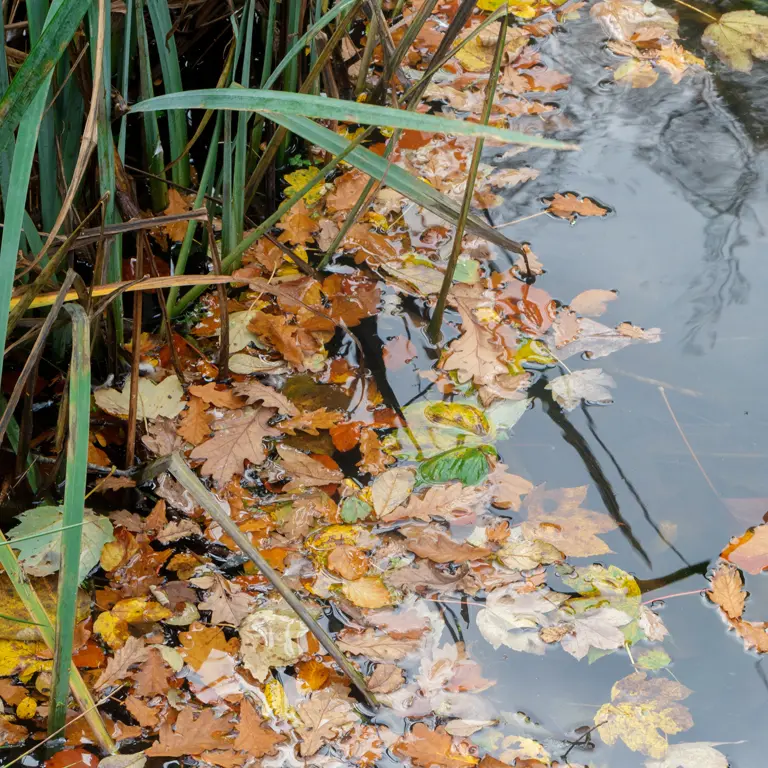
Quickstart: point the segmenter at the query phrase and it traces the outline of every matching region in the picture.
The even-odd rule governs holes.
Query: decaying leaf
[[[710,600],[721,608],[727,617],[732,620],[742,618],[747,593],[744,589],[741,575],[738,569],[722,562],[711,576],[711,589],[706,593]]]
[[[607,309],[608,302],[614,301],[617,297],[617,292],[608,290],[598,289],[590,289],[582,292],[575,297],[570,303],[570,307],[576,312],[582,315],[595,317],[604,314]]]
[[[146,378],[140,378],[138,386],[136,420],[141,421],[163,417],[174,419],[184,408],[186,403],[183,399],[184,393],[181,383],[175,375],[170,375],[158,384]],[[125,381],[121,392],[111,388],[97,389],[94,395],[95,403],[103,410],[116,416],[127,417],[129,412],[131,382],[128,376]]]
[[[572,410],[580,404],[583,399],[586,403],[609,404],[613,402],[613,397],[608,388],[616,386],[613,378],[599,369],[587,369],[566,374],[553,379],[547,384],[547,388],[551,390],[557,403],[566,410]]]
[[[406,544],[409,550],[421,557],[424,557],[438,563],[461,562],[468,560],[482,559],[491,554],[491,550],[468,543],[460,543],[455,541],[436,527],[430,526],[426,527],[408,526],[400,530],[407,537]]]
[[[301,723],[296,727],[300,737],[299,752],[304,757],[311,757],[326,743],[337,739],[359,721],[359,717],[353,709],[352,702],[346,695],[346,689],[338,690],[335,686],[311,693],[308,700],[298,705],[297,710]]]
[[[719,743],[701,742],[695,742],[670,745],[665,757],[660,760],[650,760],[645,762],[645,768],[728,768],[729,764],[728,759],[716,747]]]
[[[414,473],[411,469],[399,467],[388,470],[378,476],[371,485],[371,497],[376,514],[379,518],[383,518],[403,503],[409,496],[414,485]]]
[[[234,384],[233,389],[236,395],[246,398],[246,404],[251,405],[260,402],[264,407],[277,409],[279,413],[289,416],[294,416],[298,415],[299,411],[296,407],[286,396],[269,386],[263,384],[254,380],[249,380],[244,382],[238,382]]]
[[[451,735],[447,733],[442,726],[433,729],[422,723],[416,723],[408,734],[395,745],[394,752],[399,756],[409,758],[412,764],[421,768],[467,768],[478,763],[478,758],[471,754],[465,753],[455,747]]]
[[[585,197],[581,198],[576,194],[568,192],[564,194],[558,193],[547,200],[548,204],[547,211],[560,218],[569,219],[572,223],[579,216],[587,217],[594,216],[600,217],[604,216],[608,213],[608,209],[602,207],[590,199]]]
[[[181,710],[174,726],[164,723],[159,728],[159,739],[145,752],[147,756],[170,757],[178,757],[190,755],[198,755],[207,750],[227,747],[232,743],[225,738],[234,726],[223,717],[216,717],[212,709],[203,709],[196,719],[194,709],[186,707]]]
[[[336,469],[330,469],[319,461],[301,451],[286,445],[280,444],[277,448],[284,469],[293,479],[283,488],[287,493],[305,487],[324,486],[333,483],[341,482],[344,478],[343,473]]]
[[[375,693],[392,693],[401,687],[404,683],[405,677],[402,669],[394,664],[377,664],[367,682],[370,690]]]
[[[569,633],[562,637],[561,642],[562,648],[579,660],[584,658],[591,648],[606,650],[610,650],[624,646],[625,636],[620,628],[629,623],[633,618],[622,611],[609,607],[604,607],[599,609],[570,617],[571,626]]]
[[[392,596],[380,576],[369,576],[346,582],[342,587],[342,592],[346,598],[359,607],[375,609],[394,604]]]
[[[768,524],[763,524],[749,530],[740,537],[733,539],[720,556],[753,575],[759,574],[768,567]]]
[[[211,624],[227,624],[237,626],[251,612],[253,605],[253,598],[241,590],[239,586],[214,573],[214,574],[191,579],[192,584],[209,592],[205,600],[198,605],[199,610],[208,610],[212,611],[210,620]]]
[[[177,431],[180,436],[193,445],[197,446],[204,442],[209,436],[211,431],[211,423],[213,419],[213,415],[207,412],[207,406],[202,399],[195,397],[190,397],[189,401],[180,421]]]
[[[726,65],[738,71],[749,72],[752,68],[753,58],[768,59],[768,17],[758,14],[752,10],[738,10],[723,14],[718,21],[711,24],[705,29],[701,39],[704,46],[715,53]]]
[[[338,639],[339,647],[346,652],[356,655],[363,655],[375,661],[388,662],[398,661],[417,649],[421,643],[420,639],[406,638],[397,639],[388,635],[377,634],[373,629],[368,628],[362,632],[351,630],[342,630]]]
[[[611,703],[603,705],[593,718],[601,737],[607,744],[614,744],[620,738],[632,751],[638,751],[657,759],[664,758],[668,750],[667,735],[673,735],[692,727],[693,721],[688,709],[679,703],[692,692],[680,683],[664,678],[647,679],[646,672],[636,672],[614,684],[611,694]]]
[[[258,680],[263,682],[269,674],[272,667],[282,667],[296,662],[302,653],[302,649],[296,641],[307,634],[307,628],[298,618],[268,609],[259,609],[246,618],[240,626],[241,653],[244,664]]]
[[[266,755],[275,755],[277,751],[277,745],[287,740],[286,736],[266,727],[248,699],[243,698],[240,707],[240,720],[237,727],[238,733],[234,743],[235,748],[246,752],[253,757],[261,758]]]

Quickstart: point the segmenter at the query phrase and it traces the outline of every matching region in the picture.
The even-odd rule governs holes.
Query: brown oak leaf
[[[289,419],[279,423],[279,428],[283,430],[286,434],[295,435],[297,430],[305,432],[312,435],[319,435],[319,429],[328,430],[344,419],[344,414],[336,411],[329,411],[324,407],[309,412],[301,413]]]
[[[413,525],[401,528],[400,532],[406,536],[406,547],[417,555],[438,563],[461,562],[482,559],[492,554],[492,550],[482,547],[478,547],[465,542],[456,542],[438,528],[432,526],[422,527]]]
[[[743,588],[743,582],[740,571],[734,566],[721,562],[711,577],[711,589],[706,593],[710,600],[721,608],[728,618],[732,620],[739,619],[743,613],[747,593]]]
[[[238,409],[244,405],[244,401],[233,393],[232,389],[228,388],[219,388],[220,386],[213,382],[202,385],[193,385],[189,387],[189,394],[195,397],[198,397],[208,404],[217,407],[228,409]]]
[[[202,589],[208,590],[208,594],[205,600],[197,605],[200,610],[211,610],[210,624],[227,624],[237,626],[253,610],[253,599],[236,584],[227,580],[218,573],[191,579],[191,583]]]
[[[289,416],[295,416],[299,414],[297,407],[284,395],[271,387],[254,380],[247,380],[247,381],[235,383],[233,388],[235,393],[239,396],[246,397],[246,405],[252,405],[260,401],[264,407],[271,407],[276,408],[279,413]]]
[[[384,634],[378,634],[370,627],[361,632],[349,629],[342,630],[338,637],[339,647],[346,652],[356,655],[363,655],[374,661],[390,662],[399,660],[417,649],[421,643],[420,639],[414,638],[397,638]]]
[[[140,670],[136,673],[134,690],[137,696],[148,697],[160,694],[166,694],[169,687],[169,679],[172,673],[170,669],[165,663],[159,650],[155,648],[149,648],[145,662]]]
[[[94,686],[95,690],[99,691],[125,678],[135,676],[129,671],[131,666],[147,661],[148,655],[148,650],[145,646],[143,639],[130,636],[122,647],[117,650],[109,660],[106,668],[101,674]]]
[[[304,487],[323,486],[328,484],[341,482],[345,477],[339,469],[330,469],[319,461],[304,453],[287,445],[279,444],[277,450],[282,461],[282,465],[287,474],[293,478],[284,488],[284,492],[290,492]]]
[[[277,753],[276,745],[287,740],[286,736],[264,726],[263,722],[252,705],[247,699],[243,699],[240,706],[240,719],[237,729],[238,733],[234,743],[235,748],[246,752],[251,756],[259,758],[267,755],[271,756]]]
[[[204,442],[210,434],[211,430],[211,423],[213,419],[213,414],[207,413],[207,405],[201,398],[195,397],[191,397],[187,405],[187,409],[182,414],[177,431],[180,436],[193,445],[197,446]]]
[[[198,671],[209,656],[212,650],[216,650],[235,655],[239,647],[239,642],[236,637],[227,641],[223,630],[218,627],[208,627],[198,622],[193,622],[188,632],[180,633],[179,638],[181,645],[180,652],[187,664]]]
[[[608,213],[608,209],[602,207],[590,199],[585,197],[581,198],[577,195],[571,192],[563,194],[557,193],[547,200],[548,204],[548,211],[557,217],[564,218],[574,221],[579,216],[596,216],[600,217],[604,216]]]
[[[361,457],[361,461],[357,465],[362,472],[374,475],[380,474],[386,470],[388,466],[395,462],[395,458],[383,451],[378,435],[373,429],[366,427],[361,430],[359,442]]]
[[[135,719],[141,727],[153,728],[159,723],[159,714],[157,710],[149,706],[145,703],[135,696],[132,695],[125,698],[124,705],[128,711]]]
[[[200,755],[204,751],[225,748],[231,746],[231,742],[226,737],[234,726],[223,717],[217,718],[211,709],[203,710],[196,719],[193,710],[186,706],[180,712],[174,727],[165,722],[159,727],[159,739],[144,753],[148,756],[176,757]]]
[[[394,748],[394,752],[399,756],[409,758],[413,765],[423,768],[466,768],[477,763],[478,758],[470,754],[464,754],[455,748],[451,735],[447,733],[442,726],[433,729],[422,723],[416,723],[406,737],[398,741]]]
[[[314,237],[314,233],[318,231],[319,227],[318,223],[310,217],[307,207],[303,200],[300,200],[278,221],[277,226],[284,231],[279,237],[280,242],[285,242],[303,245],[313,241]]]
[[[333,686],[312,693],[308,700],[298,705],[297,710],[301,723],[296,729],[300,737],[299,751],[302,757],[313,756],[324,744],[337,739],[361,720],[352,707],[352,701],[346,696],[346,690]]]

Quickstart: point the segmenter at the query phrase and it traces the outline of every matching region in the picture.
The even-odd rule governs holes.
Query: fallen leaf
[[[560,641],[564,650],[579,660],[585,657],[592,648],[607,650],[623,647],[626,638],[620,628],[629,623],[633,618],[622,611],[609,607],[603,607],[596,610],[567,617],[571,626],[569,632]]]
[[[460,516],[471,513],[487,499],[488,493],[486,489],[478,486],[464,486],[461,482],[442,485],[435,485],[428,488],[422,497],[412,493],[408,498],[406,505],[399,506],[380,518],[385,522],[392,522],[403,519],[414,519],[429,522],[434,516],[450,520],[456,515]]]
[[[421,643],[420,639],[402,638],[398,639],[385,634],[378,634],[370,627],[361,632],[349,629],[342,630],[338,637],[338,643],[341,650],[354,655],[361,655],[366,656],[373,661],[389,662],[398,661],[419,648]]]
[[[366,427],[362,429],[359,441],[359,445],[362,459],[358,464],[362,472],[374,475],[378,475],[385,471],[387,466],[395,462],[394,458],[383,451],[380,440],[374,430]]]
[[[718,21],[711,24],[704,30],[701,40],[704,46],[715,53],[722,62],[736,71],[749,72],[752,68],[752,58],[768,59],[768,17],[756,13],[752,10],[738,10],[723,14]]]
[[[583,398],[586,403],[607,404],[613,403],[613,397],[608,387],[616,387],[614,379],[600,369],[587,369],[566,374],[553,379],[547,384],[546,388],[552,391],[555,401],[566,410],[572,410],[580,404]]]
[[[646,761],[645,768],[728,768],[729,764],[728,758],[715,748],[719,743],[699,742],[670,745],[669,749],[663,759]]]
[[[0,696],[6,704],[15,707],[21,703],[27,696],[27,692],[25,687],[13,684],[9,679],[3,678],[0,681]]]
[[[348,545],[340,545],[332,550],[328,555],[327,566],[330,571],[337,573],[346,579],[351,580],[358,579],[366,573],[370,567],[370,562],[362,549]],[[357,522],[354,520],[347,520],[344,522]]]
[[[0,715],[0,743],[4,745],[14,745],[25,741],[29,734],[28,730],[22,725],[11,722],[4,717]],[[94,757],[94,765],[95,763],[95,755]],[[46,765],[49,764],[47,760]]]
[[[232,743],[225,737],[234,727],[223,717],[216,717],[212,709],[202,710],[195,719],[193,709],[186,707],[180,711],[174,727],[165,722],[160,727],[158,735],[159,739],[144,753],[148,756],[176,757],[200,755],[203,751],[228,747]]]
[[[97,768],[143,768],[147,761],[147,759],[143,752],[121,755],[110,755],[101,759]]]
[[[358,607],[373,609],[380,608],[394,604],[393,598],[380,576],[368,576],[344,583],[341,591],[345,597]]]
[[[253,608],[253,598],[241,589],[239,585],[229,581],[217,573],[191,579],[190,582],[197,587],[208,591],[205,601],[198,604],[199,610],[211,610],[210,624],[225,624],[238,626],[243,619],[250,614]]]
[[[177,434],[175,420],[170,418],[160,417],[148,425],[146,434],[142,436],[142,443],[148,450],[157,456],[166,456],[178,450],[183,450],[185,447],[184,439]],[[186,403],[182,402],[182,408]]]
[[[488,477],[488,482],[491,488],[491,494],[494,506],[503,509],[512,509],[519,512],[522,497],[533,489],[533,483],[519,476],[506,471],[506,465],[498,463]]]
[[[638,0],[603,0],[592,7],[590,13],[613,39],[620,40],[628,40],[643,30],[649,28],[662,28],[671,38],[676,38],[678,34],[678,23],[666,10],[649,3],[645,3]]]
[[[589,198],[584,197],[580,198],[576,194],[568,192],[564,194],[558,193],[544,201],[548,204],[547,211],[558,217],[568,219],[572,222],[576,220],[577,216],[596,216],[600,217],[604,216],[608,213],[608,209],[600,206]]]
[[[180,191],[170,186],[167,191],[169,204],[164,211],[164,215],[182,214],[191,211],[194,203],[194,195],[190,194],[186,195],[182,195]],[[178,221],[168,224],[163,225],[157,228],[163,232],[174,242],[181,242],[185,238],[189,223],[188,221]]]
[[[174,374],[165,378],[159,385],[146,378],[140,378],[138,386],[136,421],[143,421],[163,417],[174,419],[184,408],[186,403],[183,399],[184,393],[181,383]],[[122,391],[110,388],[104,388],[96,390],[94,397],[96,404],[103,410],[113,415],[127,417],[129,412],[131,380],[129,375],[124,382]]]
[[[405,683],[405,676],[403,670],[395,665],[391,664],[377,664],[367,682],[369,690],[375,693],[391,693],[399,689]]]
[[[243,382],[234,383],[233,390],[236,395],[246,398],[246,404],[251,405],[260,401],[264,407],[271,407],[276,408],[279,413],[289,416],[295,416],[299,414],[299,410],[285,395],[270,387],[254,380],[250,380]]]
[[[571,309],[582,315],[595,317],[604,314],[607,309],[607,304],[616,299],[618,295],[616,291],[600,289],[589,289],[578,294],[570,303]]]
[[[216,627],[208,627],[198,622],[194,622],[188,631],[178,634],[181,645],[179,650],[186,663],[196,670],[200,669],[213,650],[232,654],[238,650],[238,643],[236,637],[227,641],[223,629]]]
[[[199,525],[192,520],[184,519],[179,519],[168,523],[157,533],[156,540],[162,544],[167,544],[188,537],[202,536],[202,532]]]
[[[189,394],[199,398],[207,404],[217,407],[228,409],[238,409],[244,405],[245,401],[235,395],[232,389],[226,387],[222,389],[213,381],[203,385],[193,385],[189,387]]]
[[[732,620],[742,618],[747,593],[743,588],[743,582],[740,571],[731,565],[720,563],[710,578],[711,589],[706,593],[710,600],[721,608],[728,618]]]
[[[129,637],[123,646],[116,651],[113,656],[109,658],[106,669],[101,674],[94,686],[95,690],[99,691],[133,675],[130,669],[133,665],[143,663],[147,660],[149,652],[141,638]]]
[[[621,64],[614,72],[614,80],[617,82],[627,83],[633,88],[647,88],[653,85],[658,79],[658,73],[653,67],[650,61],[643,61],[632,58]]]
[[[688,709],[679,703],[692,692],[680,683],[664,678],[647,679],[645,672],[636,672],[614,684],[611,694],[611,703],[603,705],[593,717],[602,740],[611,745],[621,738],[630,750],[641,752],[657,759],[664,758],[668,750],[667,735],[672,735],[693,727],[693,721]]]
[[[241,654],[244,664],[257,680],[263,682],[270,673],[271,667],[283,667],[295,663],[302,654],[302,649],[296,641],[307,634],[308,629],[298,618],[263,608],[254,612],[244,620],[240,626]]]
[[[422,589],[439,592],[454,591],[464,576],[460,573],[445,573],[438,570],[428,562],[419,560],[410,566],[399,568],[384,575],[384,579],[390,586],[403,589],[418,590]]]
[[[406,526],[399,531],[406,536],[406,547],[420,557],[423,557],[438,563],[461,562],[482,559],[488,556],[493,552],[489,549],[473,545],[465,542],[461,543],[455,541],[436,527],[430,526],[425,527],[411,526]]]
[[[288,475],[294,478],[283,488],[286,493],[305,487],[323,486],[333,483],[340,483],[345,477],[339,469],[330,469],[319,461],[296,449],[283,444],[278,444],[277,450],[282,462],[282,466]]]
[[[668,667],[671,663],[671,657],[662,649],[652,649],[639,654],[636,658],[636,667],[649,670],[656,671]]]
[[[313,241],[314,233],[318,231],[318,223],[310,216],[304,200],[300,200],[277,222],[277,227],[284,230],[278,239],[282,242],[305,245]]]
[[[659,328],[645,329],[635,326],[628,322],[624,322],[618,325],[616,331],[621,335],[633,339],[645,341],[651,343],[658,343],[661,339],[661,331]]]
[[[381,519],[405,501],[413,490],[415,477],[412,469],[397,467],[386,471],[375,479],[371,486],[371,498],[376,515]]]
[[[748,531],[740,537],[734,538],[722,552],[720,556],[751,574],[756,575],[768,567],[768,524],[762,524]]]
[[[231,750],[222,750],[206,751],[200,754],[200,760],[208,764],[218,766],[221,768],[239,768],[248,760],[248,755]]]
[[[409,758],[413,765],[423,768],[432,768],[436,765],[440,768],[466,768],[478,763],[478,758],[470,754],[462,754],[454,746],[452,738],[441,725],[434,729],[422,723],[416,723],[408,734],[396,743],[393,750],[398,756]]]
[[[302,757],[311,757],[325,744],[338,739],[360,720],[353,708],[351,700],[344,695],[343,699],[334,687],[312,692],[308,700],[297,705],[297,710],[301,723],[295,727],[300,738],[299,751]]]
[[[287,434],[294,435],[297,431],[302,431],[315,436],[320,435],[319,430],[329,430],[344,419],[344,414],[337,411],[329,411],[324,407],[312,411],[299,414],[279,423],[279,428]]]
[[[129,713],[135,718],[141,727],[153,728],[159,723],[159,714],[157,710],[149,706],[135,696],[131,695],[125,699],[124,704]]]
[[[243,698],[240,705],[240,719],[237,729],[238,733],[234,743],[234,748],[247,752],[250,756],[258,758],[268,755],[275,755],[277,751],[277,744],[286,741],[286,736],[266,727],[248,699]]]
[[[212,477],[217,486],[221,488],[236,474],[243,474],[245,461],[257,464],[261,463],[267,458],[263,443],[264,438],[279,436],[280,432],[267,424],[275,413],[274,409],[245,407],[239,410],[229,412],[212,424],[215,433],[213,437],[195,448],[189,456],[193,459],[205,459],[201,473]]]

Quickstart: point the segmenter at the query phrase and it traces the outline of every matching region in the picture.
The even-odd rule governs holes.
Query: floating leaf
[[[657,671],[667,667],[671,663],[671,659],[667,653],[662,649],[652,649],[638,655],[635,661],[636,667],[653,671]]]
[[[490,470],[488,457],[494,457],[498,454],[492,446],[482,446],[465,448],[461,447],[449,450],[423,462],[419,465],[416,476],[416,485],[435,484],[459,480],[465,485],[478,485],[486,478]]]
[[[622,611],[607,606],[593,611],[575,615],[570,618],[571,625],[570,632],[561,638],[561,646],[570,654],[579,660],[588,654],[591,648],[603,650],[612,650],[623,646],[625,641],[624,633],[618,628],[629,623],[633,618]]]
[[[265,681],[272,667],[282,667],[295,663],[302,654],[302,649],[296,641],[307,634],[308,629],[298,618],[268,609],[259,609],[246,618],[240,626],[241,652],[244,664],[260,682]]]
[[[671,745],[665,757],[661,760],[650,760],[645,763],[645,768],[728,768],[729,764],[728,759],[719,750],[715,749],[718,743],[698,742]]]
[[[186,404],[183,399],[184,393],[181,383],[174,374],[165,378],[159,385],[146,378],[140,378],[138,386],[136,421],[143,421],[147,419],[155,419],[159,417],[174,418],[183,410]],[[94,395],[95,402],[103,410],[111,414],[122,417],[127,417],[129,412],[131,382],[129,375],[124,382],[122,391],[110,388],[105,388],[97,390]]]
[[[768,567],[768,524],[762,524],[748,531],[740,537],[733,539],[720,556],[751,574],[755,575],[760,573]]]
[[[723,14],[718,21],[709,25],[702,34],[702,44],[717,55],[720,60],[730,67],[739,71],[748,72],[752,69],[753,57],[759,59],[768,59],[768,17],[760,15],[751,10],[738,10]]]
[[[346,523],[352,524],[365,519],[372,513],[373,509],[368,503],[357,497],[352,496],[344,499],[340,508],[340,515],[342,520]]]
[[[446,425],[470,432],[479,436],[484,436],[488,434],[490,429],[488,421],[484,413],[476,407],[468,404],[452,402],[437,402],[428,404],[424,410],[425,418],[432,423]]]
[[[600,369],[586,369],[588,370],[577,371],[557,377],[549,382],[546,388],[551,390],[555,401],[566,410],[571,410],[578,406],[582,399],[588,403],[609,404],[613,402],[613,396],[607,387],[615,387],[615,382],[612,377],[605,373]]]
[[[741,618],[744,609],[747,593],[744,589],[743,581],[740,572],[731,565],[720,563],[711,577],[711,589],[706,593],[710,600],[721,608],[728,618],[732,620]]]
[[[591,217],[595,216],[600,217],[604,216],[608,213],[608,209],[602,207],[590,199],[585,197],[581,198],[577,195],[571,192],[563,194],[558,193],[547,199],[548,206],[547,211],[560,218],[567,218],[573,223],[578,216]]]
[[[375,479],[371,486],[371,497],[377,517],[382,518],[399,506],[408,498],[414,486],[414,471],[408,468],[398,467],[386,471]]]
[[[353,709],[352,702],[348,697],[340,695],[338,689],[329,687],[312,693],[307,701],[301,703],[296,707],[301,722],[296,728],[300,738],[299,751],[302,757],[313,756],[324,744],[338,739],[361,719]]]
[[[570,303],[570,307],[576,312],[582,315],[593,316],[600,316],[606,311],[608,302],[614,301],[617,297],[617,292],[608,290],[598,289],[591,289],[582,292],[575,297]]]
[[[346,598],[359,607],[373,609],[380,608],[394,604],[391,594],[380,576],[369,576],[346,582],[342,587],[342,592]]]
[[[422,723],[416,723],[408,734],[396,744],[393,751],[400,757],[407,757],[413,765],[422,768],[467,768],[478,763],[478,758],[471,754],[465,753],[454,746],[452,738],[441,725],[434,729]]]

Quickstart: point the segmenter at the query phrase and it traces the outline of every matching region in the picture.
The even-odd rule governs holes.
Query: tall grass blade
[[[92,0],[55,0],[48,14],[46,25],[36,45],[33,46],[0,102],[0,151],[12,144],[14,132],[32,105],[43,85],[50,82],[49,78],[56,64],[73,37]]]
[[[72,659],[74,629],[76,621],[82,534],[88,456],[90,400],[90,325],[86,313],[79,304],[66,304],[65,309],[70,313],[72,324],[72,353],[69,374],[69,426],[67,450],[66,477],[61,540],[61,568],[59,580],[54,659],[48,729],[49,733],[57,732],[65,723]]]
[[[152,23],[161,67],[166,95],[183,91],[180,66],[167,0],[147,0],[147,5]],[[178,112],[168,112],[168,121],[171,155],[174,159],[180,158],[172,168],[172,178],[175,184],[187,187],[190,185],[190,165],[188,155],[182,155],[187,143],[186,115]]]
[[[232,179],[234,234],[234,242],[238,242],[242,237],[244,229],[245,189],[247,165],[247,146],[250,115],[242,113],[238,115],[235,145],[235,156]],[[243,12],[243,18],[240,25],[240,35],[242,39],[243,51],[243,60],[240,80],[240,84],[246,88],[250,87],[253,33],[255,14],[252,0],[247,0]]]

